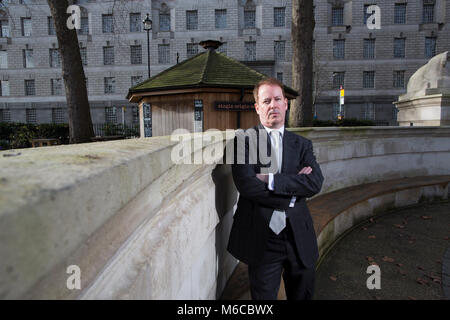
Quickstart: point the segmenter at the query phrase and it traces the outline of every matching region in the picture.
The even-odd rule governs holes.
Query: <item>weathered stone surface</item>
[[[0,152],[0,298],[65,299],[174,299],[178,298],[207,299],[219,297],[237,261],[225,250],[238,194],[233,184],[229,165],[208,164],[176,164],[169,160],[177,142],[172,142],[168,136],[151,138],[9,151]],[[313,140],[315,152],[325,177],[322,195],[346,187],[396,178],[449,174],[450,152],[450,127],[408,128],[308,128],[292,130]],[[351,211],[343,220],[324,227],[319,237],[319,243],[327,242],[360,218]],[[81,267],[81,290],[68,290],[66,267],[73,264]],[[439,190],[428,186],[418,197],[433,197]],[[384,204],[384,200],[375,205],[372,200],[366,205],[373,210]],[[21,154],[7,157],[3,154]]]

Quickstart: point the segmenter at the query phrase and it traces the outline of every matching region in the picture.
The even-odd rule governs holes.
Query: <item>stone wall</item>
[[[202,164],[174,164],[170,158],[178,144],[167,137],[151,138],[4,151],[0,152],[0,298],[63,299],[215,299],[219,297],[237,261],[225,251],[237,196],[228,165]],[[414,127],[410,128],[369,127],[365,128],[300,128],[293,131],[313,140],[315,152],[325,177],[322,194],[357,184],[403,177],[449,174],[450,152],[450,127]],[[69,265],[78,265],[81,271],[81,289],[69,290],[65,284],[71,275],[66,272]],[[209,141],[208,146],[220,146],[223,139]],[[193,151],[200,147],[195,142]]]

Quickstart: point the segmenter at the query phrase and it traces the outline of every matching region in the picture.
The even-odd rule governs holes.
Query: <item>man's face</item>
[[[285,121],[285,116],[287,108],[287,99],[283,96],[282,89],[277,85],[266,84],[259,87],[258,94],[258,99],[255,105],[256,111],[260,118],[260,122],[265,126],[273,129],[277,129],[283,126]]]

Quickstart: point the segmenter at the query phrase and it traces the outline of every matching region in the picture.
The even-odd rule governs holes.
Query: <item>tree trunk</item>
[[[63,78],[64,80],[68,112],[70,143],[76,143],[89,142],[94,135],[86,87],[85,76],[81,58],[76,29],[69,29],[67,25],[67,20],[70,16],[66,12],[69,5],[67,0],[47,0],[54,22],[61,60]]]
[[[312,126],[312,120],[313,116],[312,112],[313,78],[313,64],[312,49],[314,25],[313,8],[313,0],[292,0],[292,19],[291,32],[293,56],[292,61],[293,68],[292,71],[292,87],[298,91],[299,95],[291,106],[289,118],[289,125],[292,127],[307,126]]]

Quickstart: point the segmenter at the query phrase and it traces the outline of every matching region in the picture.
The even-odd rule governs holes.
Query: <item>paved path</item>
[[[403,209],[381,216],[356,227],[341,239],[325,257],[317,270],[315,299],[446,299],[450,299],[450,202],[442,202]],[[373,263],[377,264],[381,271],[381,289],[368,290],[366,282],[371,275],[366,273],[367,267]]]

